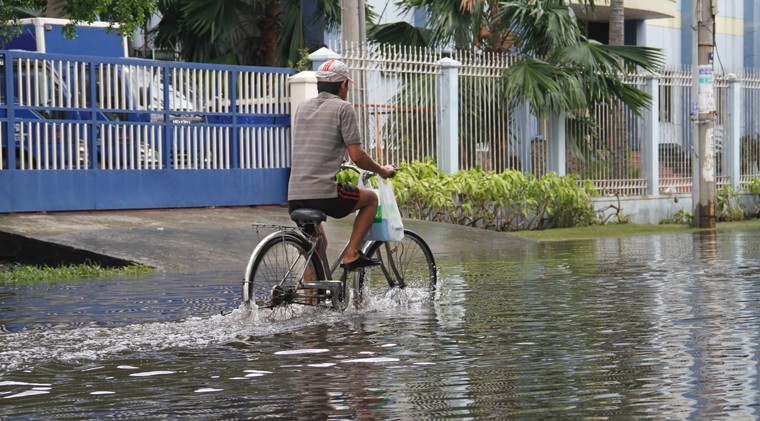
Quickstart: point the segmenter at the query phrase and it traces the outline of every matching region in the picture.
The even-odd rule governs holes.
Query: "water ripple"
[[[683,234],[493,247],[493,254],[449,254],[438,259],[443,284],[434,301],[414,291],[385,293],[360,310],[350,308],[344,313],[300,306],[272,311],[256,311],[240,306],[233,274],[204,274],[202,280],[168,276],[159,280],[116,280],[113,285],[83,283],[18,288],[0,293],[0,386],[0,409],[0,418],[88,419],[109,418],[405,419],[757,419],[760,281],[758,233],[736,232],[711,236]]]

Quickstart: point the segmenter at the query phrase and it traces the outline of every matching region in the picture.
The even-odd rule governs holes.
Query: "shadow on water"
[[[442,284],[434,301],[415,293],[376,296],[366,308],[342,312],[302,307],[278,311],[251,311],[239,305],[239,273],[213,273],[11,287],[0,289],[0,374],[0,418],[182,418],[203,419],[236,418],[323,419],[558,418],[757,419],[757,354],[760,332],[760,273],[756,263],[760,255],[760,232],[738,231],[541,243],[507,241],[484,244],[464,237],[438,255]]]

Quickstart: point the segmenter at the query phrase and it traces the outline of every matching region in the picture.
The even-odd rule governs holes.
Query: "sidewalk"
[[[108,264],[140,263],[154,267],[160,271],[177,272],[217,270],[229,267],[244,268],[251,253],[258,240],[252,227],[253,223],[291,225],[285,208],[240,208],[174,209],[153,210],[11,214],[0,215],[0,259],[43,262],[50,260],[76,261],[86,259]]]
[[[232,208],[174,209],[123,211],[77,212],[18,214],[0,214],[0,261],[34,260],[38,263],[56,261],[75,262],[87,259],[105,264],[141,263],[165,272],[202,272],[222,270],[244,271],[251,253],[259,240],[251,224],[277,224],[293,226],[284,207],[237,207]],[[529,240],[490,231],[431,222],[405,220],[406,227],[416,231],[424,237],[436,255],[471,253],[489,253],[500,247],[514,247]],[[336,256],[350,234],[353,218],[349,217],[342,220],[329,219],[325,226],[330,240],[328,250],[329,256]]]

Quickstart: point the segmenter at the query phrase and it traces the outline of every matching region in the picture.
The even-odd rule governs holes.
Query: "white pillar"
[[[659,78],[651,74],[646,81],[645,90],[652,98],[650,108],[644,110],[644,132],[640,147],[640,153],[641,175],[647,182],[646,195],[651,196],[659,196],[659,148],[660,138],[659,115]]]
[[[289,77],[290,93],[290,113],[291,117],[294,116],[297,109],[300,104],[307,99],[315,97],[318,95],[317,86],[317,80],[314,71],[305,71]]]
[[[731,184],[735,189],[739,190],[740,185],[741,157],[740,145],[741,141],[740,124],[741,108],[741,96],[740,83],[735,74],[728,74],[729,87],[728,92],[728,117],[723,125],[724,129],[723,160],[723,175],[730,177]]]
[[[563,112],[558,114],[553,113],[550,115],[551,133],[549,139],[552,143],[547,152],[548,156],[548,170],[553,171],[559,176],[566,176],[566,146],[567,142],[566,127],[567,114]]]
[[[336,60],[340,59],[340,55],[337,53],[325,47],[323,47],[308,55],[309,60],[312,62],[312,70],[317,71],[320,65],[329,60]]]
[[[451,174],[458,171],[459,153],[459,146],[458,73],[462,63],[447,57],[436,62],[442,67],[437,79],[438,99],[437,109],[438,123],[438,168],[446,174]]]

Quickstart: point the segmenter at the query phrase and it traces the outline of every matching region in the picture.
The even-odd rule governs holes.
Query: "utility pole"
[[[364,2],[358,0],[341,0],[341,39],[344,45],[347,44],[354,44],[355,47],[361,40],[360,27],[361,27],[359,19],[360,13],[359,5]],[[362,17],[365,13],[361,13]]]
[[[714,142],[714,122],[716,114],[713,68],[716,0],[692,0],[693,22],[693,46],[692,115],[692,166],[693,180],[692,184],[693,226],[701,228],[714,228],[716,196]]]

